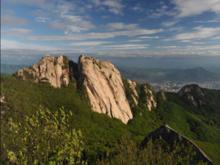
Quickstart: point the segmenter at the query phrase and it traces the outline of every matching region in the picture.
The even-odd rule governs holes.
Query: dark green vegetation
[[[178,144],[178,143],[170,147],[170,144],[165,141],[161,139],[152,140],[145,144],[144,148],[142,149],[137,148],[135,143],[132,140],[124,138],[119,143],[116,149],[116,151],[115,155],[110,158],[102,159],[97,161],[96,164],[99,165],[123,165],[127,164],[132,165],[173,165],[182,164],[186,165],[191,164],[207,165],[208,164],[200,160],[196,160],[196,155],[193,151],[192,147]]]
[[[164,148],[160,143],[154,142],[150,143],[143,152],[139,151],[138,146],[145,137],[152,131],[164,124],[168,124],[177,131],[190,139],[203,149],[208,156],[213,160],[216,165],[220,164],[220,127],[219,123],[220,105],[220,92],[213,90],[207,90],[207,96],[210,104],[202,108],[194,108],[183,102],[181,98],[175,94],[167,93],[167,101],[159,100],[159,108],[152,112],[145,111],[143,105],[133,108],[134,115],[134,119],[130,121],[127,125],[122,124],[119,120],[110,118],[102,114],[98,114],[90,111],[88,101],[81,92],[76,90],[76,85],[73,81],[68,88],[55,89],[46,84],[35,84],[30,82],[18,80],[10,76],[8,77],[4,76],[1,80],[1,92],[6,98],[8,108],[3,109],[2,119],[3,123],[7,123],[10,117],[17,121],[24,121],[25,116],[30,116],[34,114],[38,111],[40,106],[49,110],[53,114],[63,107],[63,111],[68,114],[70,111],[72,114],[68,120],[68,129],[80,130],[82,134],[82,140],[85,143],[82,146],[82,158],[91,164],[114,164],[115,161],[121,160],[121,164],[129,158],[132,159],[129,163],[133,165],[135,161],[142,162],[157,162],[157,164],[164,164],[164,162],[169,162],[169,164],[175,164],[179,161],[185,164],[193,157],[193,153],[189,152],[191,148],[184,148],[181,152],[189,153],[188,158],[183,157],[183,160],[173,159],[178,157],[176,154],[181,146],[177,145],[172,151],[167,152],[167,147]],[[10,143],[11,139],[1,136],[3,142]],[[33,128],[32,133],[35,137],[37,135]],[[2,128],[7,125],[0,124]],[[159,161],[157,156],[161,156]],[[81,139],[80,136],[75,139]],[[5,127],[3,130],[9,129]],[[160,154],[156,154],[158,150]]]

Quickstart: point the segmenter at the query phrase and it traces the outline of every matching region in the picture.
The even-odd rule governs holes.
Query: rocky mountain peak
[[[206,98],[203,88],[202,88],[195,84],[190,84],[192,85],[187,85],[182,88],[178,93],[179,96],[183,98],[184,101],[193,106],[198,107],[203,106],[201,105],[206,105],[207,102],[205,96]]]
[[[84,55],[80,55],[78,65],[81,80],[90,101],[91,107],[93,111],[106,114],[111,117],[120,119],[122,122],[126,123],[133,118],[131,111],[131,109],[125,94],[124,86],[120,72],[118,70],[111,62],[98,60],[92,57],[88,57]]]
[[[62,86],[66,86],[68,85],[70,80],[69,67],[69,60],[64,56],[60,56],[56,57],[48,55],[45,55],[38,63],[33,65],[34,66],[24,68],[19,70],[15,73],[15,76],[21,79],[26,80],[30,80],[39,83],[50,83],[52,87],[59,88]]]
[[[137,91],[137,83],[136,82],[131,80],[127,80],[128,86],[130,92],[130,96],[129,100],[130,98],[130,103],[132,106],[133,107],[137,106],[138,104],[139,99],[139,95]]]
[[[144,101],[146,106],[147,106],[148,110],[151,111],[157,107],[157,103],[155,97],[153,93],[153,90],[147,85],[149,84],[144,84],[143,87],[143,92],[145,99]]]
[[[155,94],[152,88],[149,84],[138,84],[137,82],[130,80],[125,80],[124,82],[126,85],[126,91],[127,97],[132,108],[141,104],[145,106],[149,112],[153,110],[157,107],[157,103],[156,99]]]
[[[149,111],[151,111],[156,108],[157,104],[152,88],[147,84],[139,85],[134,81],[128,80],[124,81],[119,71],[111,62],[107,61],[102,61],[95,58],[84,55],[80,55],[77,63],[67,59],[67,57],[63,56],[53,57],[55,56],[45,55],[39,62],[30,67],[25,68],[18,70],[15,74],[15,76],[23,80],[29,80],[38,83],[48,83],[55,88],[59,88],[63,86],[67,86],[73,78],[77,83],[79,87],[85,89],[85,93],[88,97],[92,110],[99,113],[103,113],[113,118],[116,118],[120,120],[124,123],[126,123],[133,118],[132,112],[131,108],[133,108],[139,104],[140,102],[146,106]],[[127,93],[127,88],[131,93],[131,98],[128,98]]]

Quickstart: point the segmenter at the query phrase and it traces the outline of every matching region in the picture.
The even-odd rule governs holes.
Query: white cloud
[[[205,12],[212,12],[216,14],[220,14],[220,1],[218,0],[171,0],[170,2],[176,6],[173,8],[171,8],[167,5],[163,3],[161,3],[161,6],[155,9],[151,10],[150,11],[151,17],[156,18],[163,16],[174,16],[178,18],[186,17],[191,16],[199,15]]]
[[[1,39],[1,49],[22,49],[37,50],[54,50],[58,48],[47,46],[37,44],[33,44],[28,42],[20,42],[13,40]]]
[[[201,43],[200,44],[196,45],[198,44],[193,45],[189,44],[191,45],[179,46],[173,45],[169,46],[165,46],[161,47],[164,52],[169,52],[174,55],[182,54],[182,55],[186,54],[184,55],[220,55],[219,53],[220,49],[220,45],[219,44],[215,45],[200,45]]]
[[[110,42],[102,41],[93,41],[79,42],[78,41],[74,43],[69,44],[72,46],[77,46],[81,47],[82,46],[90,46],[88,47],[93,46],[98,46],[107,44]]]
[[[216,36],[216,35],[220,34],[220,28],[204,27],[200,27],[202,26],[194,28],[194,31],[190,32],[183,33],[177,34],[174,38],[174,39],[179,40],[190,40],[205,39]]]
[[[138,44],[127,44],[129,43],[122,44],[118,43],[120,44],[115,45],[117,44],[107,45],[100,47],[100,49],[109,50],[133,50],[144,49],[148,48],[148,45],[146,44],[140,44],[142,43]]]
[[[196,45],[180,46],[173,45],[170,45],[166,46],[162,46],[158,47],[158,50],[139,49],[127,49],[123,50],[111,49],[113,50],[109,52],[107,51],[102,51],[98,52],[98,54],[103,55],[108,55],[120,57],[135,57],[140,56],[138,57],[157,56],[189,56],[193,55],[204,56],[219,56],[220,49],[220,45],[204,45],[200,46]]]
[[[49,26],[52,28],[63,30],[65,34],[71,34],[77,32],[87,31],[93,29],[95,26],[89,19],[86,15],[85,17],[85,12],[82,12],[83,8],[74,3],[72,3],[65,1],[61,1],[61,2],[52,8],[47,9],[43,8],[44,13],[50,13],[48,17],[50,17],[50,20],[54,20],[50,22],[49,21]],[[52,9],[52,13],[51,11]]]
[[[107,8],[107,10],[113,13],[118,15],[122,15],[123,13],[123,7],[124,7],[122,3],[122,0],[93,0],[91,1],[96,7],[103,8]]]
[[[174,16],[178,13],[177,12],[176,10],[171,10],[166,4],[162,3],[161,2],[161,6],[155,9],[150,10],[150,17],[153,18],[158,18],[164,16]]]
[[[62,19],[57,20],[50,23],[49,24],[50,27],[53,28],[57,29],[64,30],[65,34],[70,34],[76,32],[86,31],[90,30],[96,26],[94,25],[89,21],[85,20],[80,16],[69,15],[65,15]]]
[[[90,19],[86,16],[86,12],[84,11],[84,7],[83,2],[79,1],[73,2],[74,1],[60,0],[56,1],[56,2],[52,0],[13,0],[14,2],[15,3],[37,7],[38,8],[34,11],[32,13],[35,18],[35,21],[41,23],[46,23],[48,24],[50,28],[60,29],[61,30],[66,34],[68,34],[90,30],[96,26],[89,20]]]
[[[29,40],[34,40],[51,41],[62,41],[79,40],[83,40],[100,39],[109,39],[117,37],[127,37],[144,36],[150,35],[158,33],[162,31],[162,29],[143,29],[140,28],[132,30],[127,30],[108,32],[92,32],[80,34],[68,35],[45,35],[39,36],[41,35],[35,36],[30,36]]]
[[[52,47],[41,45],[35,44],[31,44],[27,42],[19,42],[11,40],[1,40],[2,44],[1,45],[1,50],[16,50],[16,54],[20,52],[22,56],[23,52],[23,51],[28,52],[30,52],[26,55],[34,54],[33,55],[37,52],[41,52],[60,53],[64,54],[67,53],[81,53],[79,52],[86,53],[94,53],[98,55],[110,55],[120,57],[131,57],[144,56],[142,57],[151,56],[168,56],[187,55],[187,56],[194,55],[200,55],[219,56],[220,49],[220,45],[219,44],[213,45],[188,45],[182,46],[170,45],[157,47],[159,48],[155,50],[149,50],[149,48],[148,44],[139,43],[141,44],[122,43],[116,44],[106,43],[102,45],[102,43],[90,43],[85,43],[84,45],[88,45],[92,46],[85,49],[72,45],[68,45],[68,47]],[[99,45],[98,47],[94,47],[91,45],[97,45],[95,44]],[[79,42],[78,46],[82,45],[84,44]],[[37,50],[35,51],[33,53],[33,50]]]
[[[159,36],[140,36],[137,38],[144,39],[159,39]]]
[[[28,23],[28,22],[25,18],[21,18],[16,16],[10,15],[6,15],[2,14],[1,17],[1,25],[24,25]]]
[[[114,23],[109,23],[106,25],[108,29],[109,28],[111,30],[133,30],[138,28],[138,25],[136,24],[127,24],[120,22],[112,22]]]
[[[176,5],[179,12],[178,17],[184,17],[196,15],[202,14],[203,12],[210,11],[219,14],[220,12],[220,1],[218,0],[173,0],[173,1]]]
[[[103,41],[90,41],[88,42],[78,42],[70,44],[71,46],[76,47],[83,47],[85,46],[88,52],[88,50],[93,50],[94,52],[94,50],[98,51],[103,50],[109,51],[110,49],[111,51],[118,50],[131,50],[135,49],[136,50],[141,49],[145,49],[149,46],[147,44],[139,43],[119,43],[117,44],[109,42]]]
[[[215,19],[203,20],[196,20],[195,23],[205,24],[214,23],[220,23],[220,18],[213,18]]]
[[[178,20],[173,20],[175,21],[163,22],[161,25],[164,27],[171,27],[177,24],[178,22]]]
[[[138,4],[134,6],[133,5],[132,10],[140,12],[144,11],[144,8],[140,6],[142,5]]]
[[[49,21],[49,18],[41,16],[35,18],[36,22],[43,23],[45,23]]]
[[[47,0],[11,0],[11,2],[21,4],[32,6],[37,6],[40,7],[38,6],[42,7],[44,6],[49,2]]]
[[[172,32],[177,31],[175,32],[180,32],[184,30],[184,27],[180,26],[173,26],[175,27],[170,27],[165,30]]]
[[[158,46],[158,48],[167,49],[174,49],[178,47],[174,45],[169,45],[167,46]]]
[[[143,39],[132,39],[130,40],[127,41],[132,43],[135,42],[135,43],[138,42],[143,42]]]
[[[3,35],[17,36],[21,36],[31,34],[32,30],[31,29],[21,28],[14,28],[4,31],[2,31]]]

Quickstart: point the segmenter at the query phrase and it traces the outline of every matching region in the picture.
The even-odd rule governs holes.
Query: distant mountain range
[[[142,69],[136,68],[138,69],[132,68],[122,68],[120,69],[123,74],[127,77],[131,79],[133,79],[141,81],[158,82],[170,81],[175,82],[179,82],[183,83],[188,82],[198,82],[215,81],[220,80],[220,74],[216,73],[218,72],[213,72],[208,70],[201,67],[195,67],[197,68],[183,69]]]
[[[11,74],[15,73],[18,69],[22,68],[26,65],[21,65],[7,64],[1,64],[1,74]]]
[[[149,81],[147,82],[156,83],[160,83],[169,81],[174,82],[180,83],[195,82],[201,83],[203,82],[216,81],[220,81],[220,73],[218,73],[217,69],[205,69],[201,67],[198,67],[186,69],[160,69],[162,68],[149,69],[130,67],[120,67],[119,65],[119,70],[122,72],[125,77],[142,82]],[[1,64],[1,74],[11,74],[15,73],[18,69],[25,67],[25,65],[2,64]]]

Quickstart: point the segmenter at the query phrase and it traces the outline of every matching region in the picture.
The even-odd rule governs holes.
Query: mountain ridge
[[[151,140],[161,139],[165,140],[168,144],[172,145],[177,142],[183,143],[183,145],[190,145],[192,146],[194,151],[196,152],[196,156],[203,160],[203,161],[207,162],[207,164],[211,165],[213,164],[212,160],[208,157],[202,149],[197,146],[199,145],[196,144],[188,138],[183,135],[182,135],[168,125],[166,124],[167,125],[163,125],[155,130],[148,134],[146,138],[141,142],[140,147],[142,148]]]
[[[218,160],[218,149],[213,148],[212,145],[219,145],[218,116],[218,107],[219,91],[206,89],[202,89],[205,93],[204,98],[211,101],[207,104],[201,104],[201,108],[188,103],[188,101],[183,99],[183,96],[178,93],[161,92],[157,93],[153,91],[149,84],[139,84],[134,81],[128,80],[121,76],[122,81],[124,85],[124,92],[129,103],[133,117],[132,119],[125,123],[120,119],[110,116],[111,118],[105,113],[96,113],[91,109],[91,105],[80,108],[84,103],[89,103],[89,98],[83,84],[84,80],[82,79],[85,75],[82,76],[78,69],[77,63],[68,62],[73,66],[69,72],[72,77],[68,86],[62,86],[59,88],[55,88],[50,85],[49,81],[46,83],[42,83],[31,81],[21,81],[17,78],[13,77],[3,78],[3,94],[12,109],[4,111],[6,115],[12,113],[13,116],[14,109],[21,113],[28,113],[34,110],[35,107],[42,104],[53,109],[56,107],[63,106],[75,113],[73,122],[76,127],[81,129],[86,136],[88,146],[87,150],[96,154],[97,150],[104,154],[109,153],[108,149],[112,148],[119,137],[129,132],[135,140],[139,143],[145,138],[147,134],[155,130],[165,123],[167,123],[178,132],[188,137],[200,147],[217,164]],[[93,64],[93,60],[89,60],[89,63],[97,74],[105,75],[106,71],[103,74],[102,63],[97,66]],[[153,106],[152,98],[155,100],[157,105],[153,109],[153,111],[149,111],[149,101]],[[190,93],[183,92],[189,95],[197,96],[197,91]],[[104,84],[112,76],[108,76],[102,80]],[[94,156],[86,152],[87,156],[95,160]],[[106,88],[102,88],[103,92],[108,96],[108,95],[105,91]],[[210,142],[210,146],[207,146],[206,142]],[[82,99],[78,98],[82,93]],[[89,73],[86,78],[90,78]],[[97,76],[95,76],[96,81],[98,81]],[[191,84],[190,88],[194,86]],[[145,91],[146,87],[148,92]],[[94,80],[92,83],[96,83]],[[101,144],[101,149],[99,148]]]
[[[79,88],[83,88],[90,102],[91,107],[93,111],[106,114],[111,117],[120,119],[124,123],[126,123],[133,118],[131,107],[127,98],[123,80],[122,81],[122,76],[118,69],[109,61],[102,61],[95,58],[83,55],[79,56],[78,63],[76,63],[63,56],[54,57],[49,55],[45,55],[37,64],[35,64],[31,67],[18,70],[15,75],[18,79],[27,80],[33,81],[37,83],[48,83],[52,86],[56,88],[60,88],[63,86],[68,86],[71,79],[74,79],[78,85]],[[145,99],[144,101],[147,107],[147,110],[151,111],[156,108],[156,101],[155,97],[153,93],[153,89],[148,86],[150,85],[143,85],[142,88],[143,88],[140,94],[144,95]],[[130,90],[137,94],[136,88],[130,85],[128,87],[133,89]],[[136,105],[138,104],[138,100],[136,100]]]

